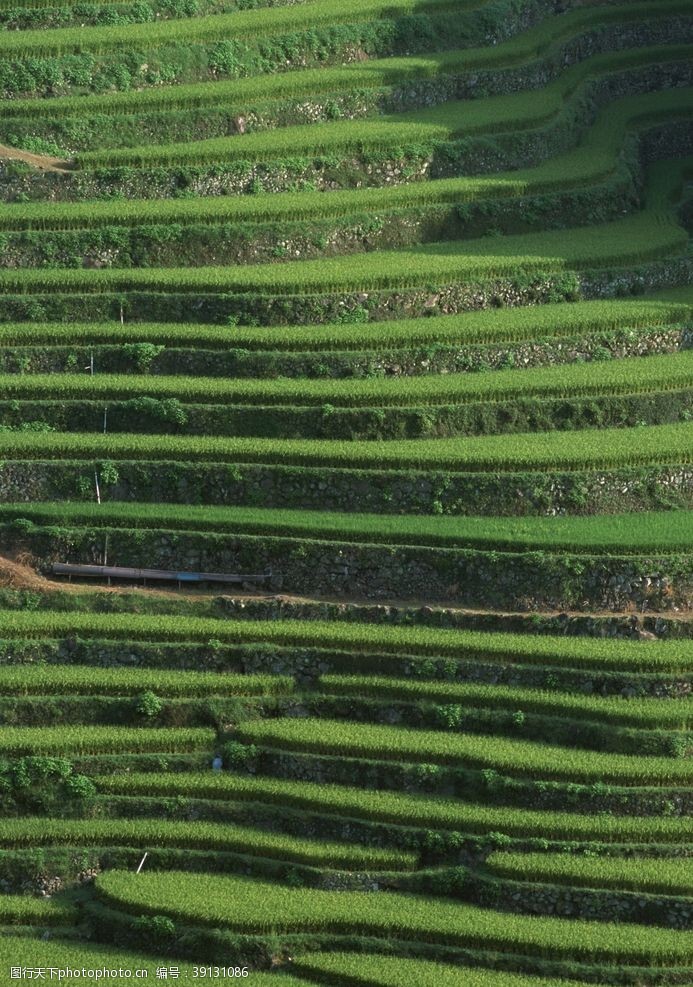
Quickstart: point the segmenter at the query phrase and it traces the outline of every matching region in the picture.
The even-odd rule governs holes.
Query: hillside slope
[[[693,8],[689,0],[150,0],[19,0],[0,4],[0,546],[8,575],[0,589],[0,926],[7,965],[147,969],[150,977],[349,987],[513,987],[689,984],[693,959],[691,861],[693,674],[693,254]],[[59,562],[98,580],[61,587]]]

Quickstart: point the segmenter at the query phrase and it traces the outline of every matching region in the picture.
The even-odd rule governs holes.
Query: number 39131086
[[[249,975],[249,968],[245,967],[207,966],[194,966],[192,972],[193,979],[212,978],[247,978]]]

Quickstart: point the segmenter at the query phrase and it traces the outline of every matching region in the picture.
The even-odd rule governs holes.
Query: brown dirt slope
[[[24,589],[40,591],[55,588],[56,584],[49,581],[36,572],[23,557],[19,556],[14,560],[4,556],[0,556],[0,588]]]
[[[45,155],[41,155],[25,151],[0,144],[0,159],[17,161],[21,161],[38,170],[56,172],[65,172],[69,170],[69,162],[61,159]]]

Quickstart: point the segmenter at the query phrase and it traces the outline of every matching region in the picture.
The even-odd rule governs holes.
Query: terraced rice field
[[[137,0],[0,0],[0,982],[56,968],[66,984],[137,979],[309,987],[543,987],[687,985],[693,980],[693,621],[693,6],[689,0]],[[98,567],[70,584],[59,582],[56,563]],[[136,571],[111,586],[112,566]]]

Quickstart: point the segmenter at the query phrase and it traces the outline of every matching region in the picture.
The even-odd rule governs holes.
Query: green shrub
[[[135,701],[135,711],[140,715],[146,718],[155,718],[160,714],[164,707],[164,703],[156,694],[151,691],[145,691],[138,696]]]

